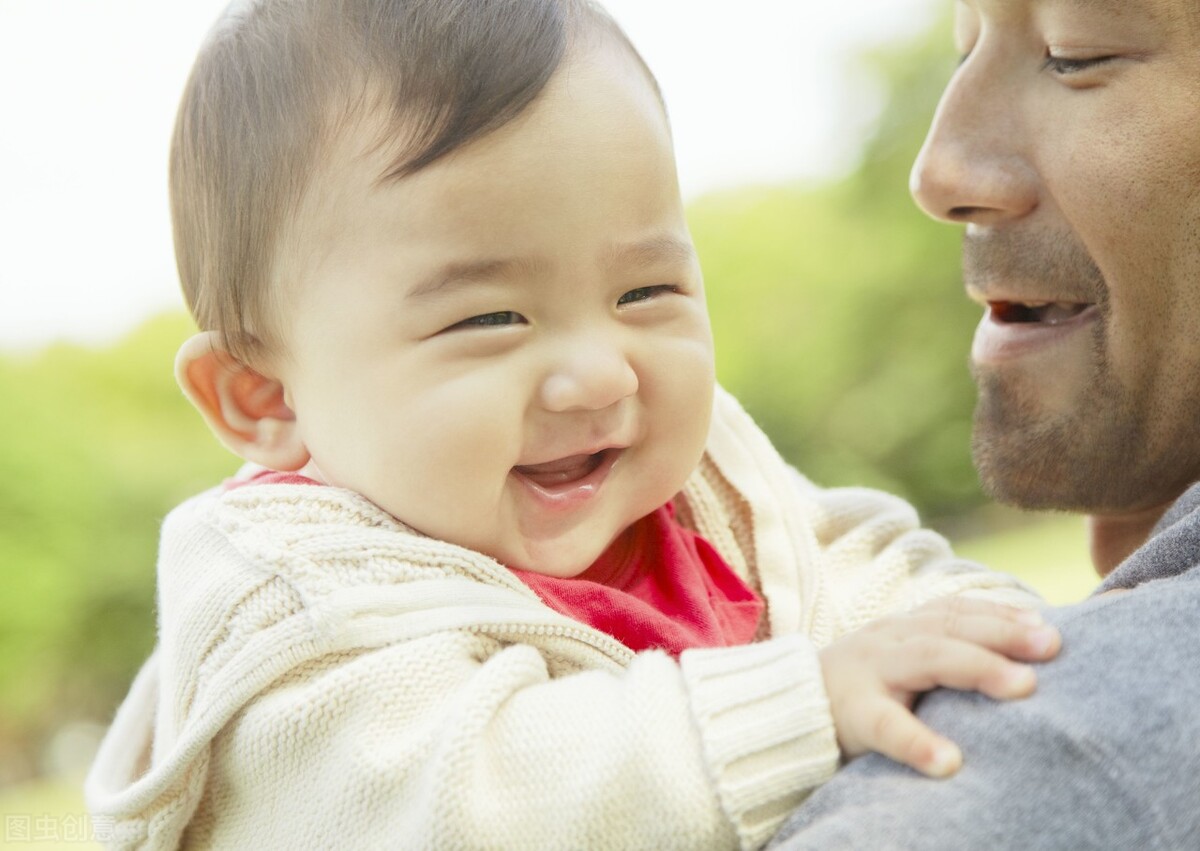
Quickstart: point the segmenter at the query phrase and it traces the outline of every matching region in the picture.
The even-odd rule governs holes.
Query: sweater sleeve
[[[1014,579],[955,556],[944,537],[921,527],[915,509],[899,497],[864,488],[820,488],[786,463],[752,419],[729,393],[718,391],[706,459],[684,492],[692,523],[759,586],[767,599],[770,634],[803,633],[820,647],[880,616],[911,609],[936,598],[959,594],[980,595],[1021,606],[1038,605],[1038,597]]]
[[[811,607],[810,634],[822,645],[880,616],[909,610],[938,598],[964,593],[1023,607],[1037,606],[1041,601],[1036,594],[1013,578],[956,556],[943,536],[921,526],[915,509],[900,497],[864,488],[818,489],[793,470],[796,486],[813,507],[812,524],[820,552],[820,581]]]
[[[555,671],[554,652],[465,631],[451,631],[355,654],[330,656],[284,677],[242,710],[214,742],[207,795],[214,806],[201,807],[189,829],[189,840],[205,847],[392,847],[399,836],[405,848],[663,849],[754,848],[761,846],[807,792],[831,774],[837,759],[812,646],[799,635],[724,651],[688,651],[679,664],[660,652],[638,654],[625,671]]]

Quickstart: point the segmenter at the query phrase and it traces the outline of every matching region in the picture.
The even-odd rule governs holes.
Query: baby
[[[1010,698],[1033,689],[1031,661],[1054,655],[1058,638],[1032,614],[996,601],[1029,602],[1013,581],[957,561],[900,500],[863,490],[821,491],[788,467],[733,399],[717,389],[702,281],[680,200],[667,121],[654,79],[624,35],[599,7],[577,0],[266,0],[231,6],[202,49],[184,96],[172,154],[172,197],[179,270],[201,333],[183,346],[176,365],[180,385],[223,443],[251,464],[236,480],[180,505],[164,523],[159,570],[159,645],[118,714],[87,784],[91,809],[112,822],[117,847],[326,848],[757,848],[843,757],[877,749],[933,775],[954,771],[960,755],[908,713],[915,693],[943,684]],[[993,597],[919,605],[970,590]]]

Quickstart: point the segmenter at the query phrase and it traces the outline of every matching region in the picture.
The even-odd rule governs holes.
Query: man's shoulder
[[[938,690],[924,697],[918,709],[921,720],[962,747],[966,761],[958,776],[933,781],[875,754],[856,760],[812,796],[782,831],[780,848],[799,849],[882,847],[931,851],[976,847],[1039,849],[1175,848],[1200,846],[1200,813],[1193,804],[1200,795],[1200,774],[1190,767],[1200,761],[1200,676],[1190,673],[1200,649],[1200,631],[1194,628],[1195,613],[1200,607],[1200,571],[1193,570],[1117,595],[1098,597],[1048,615],[1064,633],[1061,656],[1040,667],[1037,692],[1028,699],[999,703],[977,693]]]
[[[876,754],[854,762],[811,798],[783,831],[785,849],[871,847],[945,849],[968,847],[1017,847],[1033,849],[1142,847],[1153,848],[1200,847],[1200,814],[1193,804],[1200,796],[1200,774],[1189,767],[1200,762],[1200,679],[1193,662],[1200,654],[1200,630],[1195,629],[1195,613],[1200,610],[1200,506],[1192,504],[1120,569],[1130,571],[1145,567],[1143,575],[1127,574],[1132,584],[1127,593],[1093,597],[1078,604],[1050,611],[1047,616],[1063,633],[1063,650],[1057,659],[1040,666],[1037,692],[1025,700],[999,703],[977,693],[938,690],[926,696],[919,706],[920,719],[961,746],[967,760],[960,774],[946,781],[929,780]]]

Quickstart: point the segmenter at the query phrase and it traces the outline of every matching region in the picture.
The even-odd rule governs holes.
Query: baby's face
[[[375,184],[387,161],[374,154],[343,158],[319,177],[296,225],[291,264],[299,271],[283,314],[289,358],[277,369],[312,461],[308,471],[331,484],[353,489],[425,534],[488,554],[507,565],[564,577],[584,571],[623,529],[676,495],[703,451],[709,425],[714,379],[712,345],[698,264],[686,226],[667,126],[660,105],[642,73],[619,48],[597,48],[564,64],[534,105],[511,124],[398,183]],[[354,139],[363,151],[372,136],[364,131]]]

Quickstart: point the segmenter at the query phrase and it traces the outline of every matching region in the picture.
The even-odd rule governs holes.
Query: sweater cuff
[[[692,711],[702,735],[706,755],[722,806],[737,830],[743,849],[763,846],[809,792],[829,778],[838,766],[839,752],[816,649],[804,636],[795,634],[741,647],[686,650],[679,661],[690,693]]]

